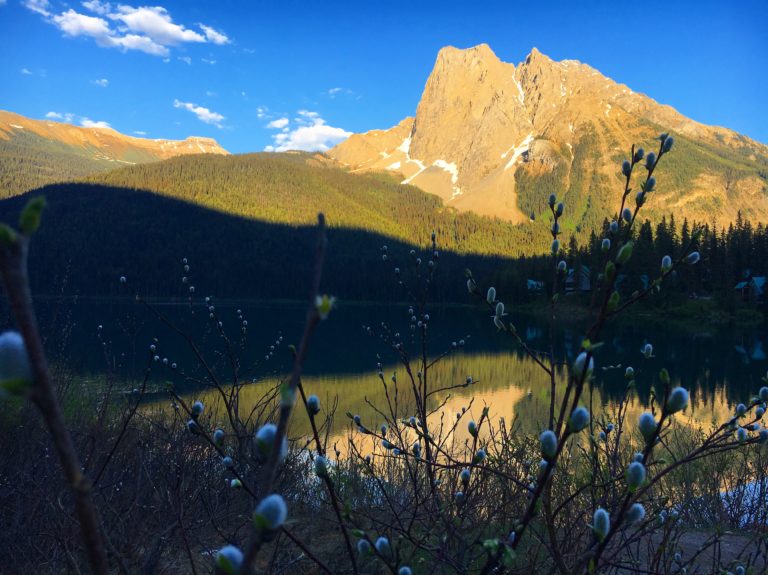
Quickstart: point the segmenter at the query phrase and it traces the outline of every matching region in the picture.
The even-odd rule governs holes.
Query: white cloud
[[[256,110],[257,112],[257,116],[259,119],[263,119],[269,117],[269,110],[267,107],[263,106],[259,106]]]
[[[134,131],[133,133],[136,135],[141,136],[145,136],[148,134],[144,131]]]
[[[153,55],[165,56],[170,51],[164,46],[154,42],[151,38],[134,34],[127,34],[120,36],[112,29],[107,21],[100,17],[85,15],[70,9],[65,12],[51,17],[50,22],[57,26],[67,36],[73,37],[82,36],[91,37],[100,47],[119,48],[126,50],[137,50]]]
[[[87,117],[77,115],[69,112],[65,113],[50,111],[44,115],[47,119],[59,121],[71,124],[78,122],[82,127],[89,128],[111,128],[111,125],[105,121],[94,121]]]
[[[155,42],[162,45],[175,45],[186,42],[206,42],[205,36],[173,22],[171,16],[165,8],[159,6],[153,7],[144,6],[136,8],[128,5],[119,5],[116,13],[109,14],[110,19],[122,22],[129,31],[145,35]]]
[[[137,7],[121,4],[114,7],[109,3],[98,0],[85,0],[80,4],[93,15],[81,13],[71,8],[58,14],[51,13],[49,0],[22,0],[22,4],[30,10],[41,15],[48,22],[60,29],[66,36],[73,37],[83,36],[92,38],[99,46],[107,48],[117,48],[124,51],[133,50],[167,58],[170,52],[169,48],[184,43],[210,43],[220,45],[229,43],[230,39],[224,33],[204,24],[199,24],[203,34],[175,22],[166,8],[159,6],[143,6]]]
[[[297,113],[299,117],[295,118],[296,122],[302,125],[309,125],[313,124],[318,121],[318,118],[322,123],[322,120],[317,112],[305,110],[299,110]]]
[[[19,72],[23,75],[33,75],[33,72],[26,68],[22,68]]]
[[[119,38],[114,38],[115,46],[127,50],[134,50],[144,52],[151,55],[167,57],[169,53],[168,48],[155,42],[148,37],[134,34],[128,34]]]
[[[218,31],[211,27],[203,24],[197,24],[203,31],[207,40],[212,43],[219,45],[222,45],[230,43],[230,39],[222,32]]]
[[[282,129],[288,126],[289,122],[288,118],[283,117],[283,118],[276,119],[268,123],[266,127],[269,129]]]
[[[218,62],[216,60],[212,59],[201,58],[201,61],[204,63],[211,65],[214,65]]]
[[[90,119],[86,117],[81,117],[80,122],[81,126],[88,128],[111,128],[111,126],[108,122],[104,121],[95,121]]]
[[[108,87],[109,83],[109,79],[103,78],[101,79],[93,80],[92,82],[93,84],[98,86],[104,88]]]
[[[199,120],[205,123],[213,125],[220,128],[222,127],[221,122],[226,118],[222,115],[202,106],[187,102],[182,102],[178,100],[174,100],[173,106],[176,108],[184,109],[191,112],[196,115]]]
[[[0,0],[0,6],[2,6],[6,4],[7,0]]]
[[[296,119],[297,128],[272,135],[273,145],[265,147],[265,151],[273,151],[280,152],[292,150],[315,151],[325,151],[349,137],[351,133],[341,128],[330,126],[325,121],[318,113],[306,110],[300,110]]]
[[[187,65],[191,65],[192,64],[192,60],[191,57],[187,56],[181,56],[183,57],[178,57],[178,60],[183,62],[187,64]]]
[[[106,46],[115,40],[111,37],[112,32],[107,21],[99,17],[85,15],[70,9],[60,14],[53,16],[50,20],[66,35],[73,36],[78,36],[83,35],[93,37],[97,42]]]
[[[75,119],[75,115],[71,113],[61,113],[53,111],[49,111],[51,112],[46,113],[45,117],[49,119],[62,121],[66,123],[72,123]]]

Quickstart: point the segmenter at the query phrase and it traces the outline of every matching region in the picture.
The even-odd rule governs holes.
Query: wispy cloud
[[[22,4],[30,10],[42,16],[44,20],[55,26],[69,37],[87,37],[93,39],[98,46],[108,48],[116,48],[124,51],[133,50],[167,58],[170,53],[170,48],[185,43],[210,43],[218,45],[228,44],[230,40],[226,34],[204,24],[198,24],[200,32],[174,22],[168,10],[161,6],[143,6],[137,7],[121,4],[113,7],[110,3],[97,0],[84,1],[80,4],[91,14],[81,13],[72,8],[59,13],[54,12],[48,0],[22,0]]]
[[[144,131],[133,131],[133,134],[140,136],[145,136],[148,134]]]
[[[265,151],[273,151],[280,152],[292,150],[315,151],[325,151],[349,137],[352,133],[340,128],[328,125],[318,112],[306,110],[299,110],[294,120],[294,128],[290,129],[287,121],[281,126],[269,126],[272,124],[288,118],[282,118],[269,123],[267,127],[282,128],[284,130],[272,136],[273,144],[265,147]]]
[[[104,121],[95,121],[90,119],[86,117],[81,117],[80,122],[81,126],[88,128],[111,128],[111,126],[108,122]]]
[[[331,99],[334,99],[340,96],[352,97],[357,95],[353,90],[347,88],[339,87],[334,87],[323,93]],[[359,96],[356,98],[359,99]]]
[[[44,116],[49,119],[62,121],[68,123],[72,123],[75,119],[75,115],[71,113],[63,113],[52,111],[49,112]]]
[[[31,71],[27,68],[22,68],[19,72],[23,75],[33,75],[33,72]]]
[[[213,125],[219,128],[222,128],[222,122],[225,118],[224,116],[205,107],[196,105],[196,104],[188,102],[182,102],[178,100],[174,100],[173,107],[186,110],[196,115],[199,120],[205,123]]]
[[[192,58],[188,56],[180,56],[182,57],[178,57],[178,60],[183,62],[187,64],[187,65],[191,65],[192,63]]]
[[[84,116],[79,116],[71,112],[61,113],[63,112],[50,111],[44,115],[47,119],[59,121],[71,124],[78,122],[82,127],[89,128],[111,128],[111,125],[105,121],[96,121]]]
[[[289,118],[283,117],[274,120],[268,123],[266,127],[269,129],[281,129],[287,127],[289,123]]]
[[[105,78],[94,80],[93,79],[92,83],[97,86],[104,88],[108,87],[109,85],[109,80]]]
[[[90,0],[81,2],[81,5],[85,8],[90,11],[101,15],[105,15],[109,14],[112,10],[112,5],[108,2],[103,2],[99,0]]]
[[[205,35],[206,39],[213,44],[222,45],[230,43],[230,39],[222,32],[218,31],[211,27],[203,24],[197,24],[201,29]]]
[[[48,9],[50,5],[49,0],[22,0],[22,4],[27,8],[32,11],[45,16],[50,16]]]

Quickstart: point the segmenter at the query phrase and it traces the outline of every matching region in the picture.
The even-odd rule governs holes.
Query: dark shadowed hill
[[[102,296],[127,295],[118,282],[120,275],[128,276],[132,287],[144,295],[187,298],[190,286],[195,286],[197,296],[213,295],[231,298],[304,298],[308,287],[314,232],[312,225],[276,223],[224,213],[181,200],[139,190],[86,184],[57,184],[33,193],[45,195],[48,201],[43,223],[33,242],[30,255],[31,276],[34,293],[43,294],[63,293]],[[329,250],[323,289],[344,299],[377,300],[404,299],[393,269],[399,265],[406,280],[426,271],[428,249],[372,231],[334,226],[330,215]],[[503,271],[524,278],[529,260],[517,261],[512,267],[506,258],[463,254],[441,248],[433,296],[441,300],[466,301],[464,269],[469,266],[478,276],[487,278]],[[0,202],[0,221],[14,221],[30,194]],[[184,284],[182,258],[188,258],[191,269]],[[382,261],[381,246],[388,245],[388,262]],[[425,259],[421,266],[415,265],[418,255]],[[421,250],[415,257],[410,254],[411,249]]]

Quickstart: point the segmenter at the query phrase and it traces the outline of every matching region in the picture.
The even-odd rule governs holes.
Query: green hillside
[[[442,205],[440,199],[412,186],[404,186],[387,174],[354,174],[318,161],[311,154],[276,154],[260,153],[247,155],[182,157],[151,164],[127,167],[88,178],[87,182],[115,187],[144,190],[221,212],[271,223],[295,225],[313,223],[318,212],[323,211],[332,227],[363,230],[417,245],[426,245],[433,230],[438,235],[442,246],[458,253],[515,256],[546,252],[549,246],[546,222],[537,222],[516,227],[502,221],[455,211]]]
[[[52,185],[21,196],[0,201],[0,220],[13,221],[29,195],[43,193],[48,199],[45,224],[35,239],[30,260],[34,292],[41,294],[65,293],[85,295],[125,295],[116,281],[122,274],[131,278],[133,286],[145,295],[186,298],[191,284],[201,293],[234,298],[302,298],[305,294],[316,214],[324,211],[330,227],[330,248],[324,288],[346,299],[383,300],[403,297],[393,268],[400,267],[405,278],[424,271],[432,231],[437,235],[439,280],[433,295],[440,300],[465,301],[463,273],[468,266],[481,279],[494,282],[517,301],[528,298],[526,279],[550,281],[549,218],[545,215],[520,225],[445,208],[439,198],[380,173],[350,173],[313,154],[262,154],[235,156],[191,156],[124,168],[88,177],[86,181]],[[582,260],[599,270],[599,239],[605,212],[616,198],[597,196],[585,180],[571,180],[565,197],[567,225],[563,240],[570,266]],[[685,283],[705,290],[728,289],[746,263],[725,271],[716,283],[703,277]],[[660,256],[673,250],[664,241],[647,249],[646,267],[653,270]],[[181,259],[187,257],[193,265],[186,284],[182,282]],[[537,195],[556,188],[538,189],[535,181],[518,180]],[[651,224],[646,224],[645,242],[651,245]],[[382,262],[381,246],[388,245],[388,262]],[[643,270],[633,270],[630,276],[634,286]],[[423,259],[422,267],[415,266],[416,256]],[[577,252],[577,244],[592,251]]]
[[[673,214],[680,219],[707,221],[715,217],[722,223],[735,222],[738,213],[754,222],[768,221],[768,156],[758,155],[749,147],[736,148],[698,141],[674,132],[675,151],[664,158],[656,173],[659,184],[645,210],[645,216],[657,223]],[[572,152],[564,146],[550,154],[551,169],[543,170],[523,165],[515,174],[518,205],[524,213],[540,217],[548,213],[547,198],[553,192],[569,206],[562,221],[565,230],[576,232],[582,241],[586,232],[599,228],[604,218],[616,209],[616,199],[625,184],[618,168],[629,153],[629,144],[618,141],[610,130],[598,124],[593,123],[575,143]],[[657,135],[663,128],[643,122],[631,131],[633,139],[648,152],[658,149]],[[695,190],[709,186],[705,192]]]
[[[21,133],[9,140],[0,140],[0,199],[15,196],[30,190],[52,183],[70,181],[96,173],[115,169],[115,163],[107,160],[94,159],[93,155],[73,146],[40,137],[34,134]]]
[[[217,156],[180,157],[157,163],[133,166],[89,177],[87,182],[51,185],[31,193],[0,201],[0,220],[13,221],[29,195],[42,193],[48,200],[44,226],[36,236],[30,258],[33,289],[40,294],[65,292],[83,295],[122,295],[116,279],[125,274],[136,288],[147,295],[187,298],[189,285],[221,297],[304,298],[317,213],[323,211],[330,226],[326,289],[346,299],[402,299],[393,269],[401,266],[405,278],[425,271],[431,232],[435,231],[440,252],[438,272],[441,277],[433,296],[458,301],[465,292],[463,273],[468,266],[482,278],[496,277],[511,259],[526,252],[542,252],[548,250],[547,224],[538,222],[520,226],[443,208],[439,199],[410,186],[404,186],[385,175],[347,173],[310,154],[255,154],[229,157]],[[516,283],[522,284],[535,258],[514,262]],[[182,284],[181,258],[187,257],[194,266],[188,284]],[[418,269],[410,249],[417,249],[424,262]],[[380,247],[389,246],[389,262],[382,263]]]

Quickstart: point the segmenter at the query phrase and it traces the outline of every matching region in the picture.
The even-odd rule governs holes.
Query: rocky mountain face
[[[0,111],[0,198],[16,195],[45,184],[65,181],[127,165],[147,163],[189,154],[229,154],[212,138],[191,137],[181,141],[159,139],[155,140],[128,136],[109,128],[87,128],[46,120],[35,120],[10,112]]]
[[[730,130],[702,125],[604,76],[589,66],[574,60],[554,61],[535,49],[517,66],[501,61],[486,44],[467,49],[442,48],[427,82],[415,116],[407,118],[391,129],[356,134],[327,153],[350,170],[381,170],[400,175],[403,184],[412,184],[439,196],[447,206],[521,224],[544,213],[550,192],[564,198],[569,211],[566,224],[576,229],[592,229],[617,208],[616,201],[621,189],[620,164],[634,142],[649,151],[659,144],[653,139],[662,131],[673,133],[677,141],[676,154],[670,154],[657,172],[660,185],[647,209],[652,218],[674,213],[677,218],[724,222],[735,218],[739,210],[753,221],[768,221],[768,147]]]

